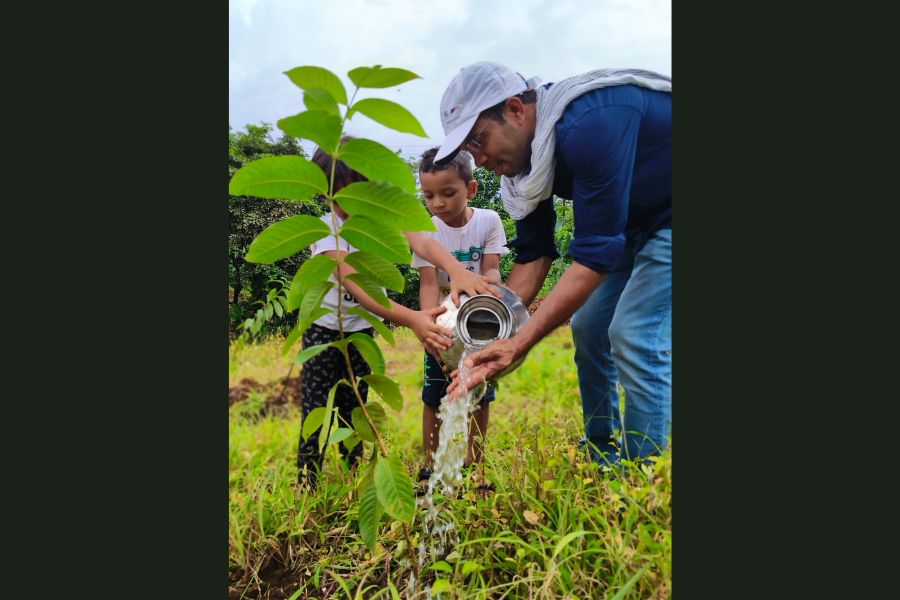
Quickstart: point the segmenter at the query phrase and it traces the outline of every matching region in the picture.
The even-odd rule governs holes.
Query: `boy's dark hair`
[[[364,182],[369,180],[365,176],[349,167],[342,161],[338,160],[335,165],[334,182],[332,192],[336,192],[350,184],[356,182]],[[322,169],[326,176],[326,180],[330,179],[332,164],[332,156],[318,147],[312,156],[312,162],[316,164]],[[345,135],[340,140],[341,144],[354,138],[353,136]]]
[[[503,116],[503,111],[505,107],[506,100],[504,100],[499,103],[482,111],[481,115],[499,122],[505,124],[505,120]],[[536,91],[533,89],[529,89],[515,96],[521,99],[524,104],[530,104],[536,102]]]
[[[434,173],[438,171],[450,170],[454,170],[467,186],[473,180],[472,163],[472,157],[468,152],[461,150],[450,160],[443,164],[438,165],[434,163],[434,158],[440,147],[433,147],[423,153],[420,160],[419,173]]]

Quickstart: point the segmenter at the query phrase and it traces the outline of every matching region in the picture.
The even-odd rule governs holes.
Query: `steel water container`
[[[522,328],[529,318],[527,308],[513,291],[502,285],[493,285],[501,294],[500,299],[490,295],[469,296],[465,294],[460,294],[460,306],[456,308],[449,295],[442,304],[448,310],[436,318],[436,323],[454,332],[453,346],[439,353],[442,362],[454,370],[458,368],[461,355],[467,346],[472,351],[482,349],[495,340],[511,338]],[[500,377],[509,373],[521,364],[523,357],[512,364],[497,376]]]

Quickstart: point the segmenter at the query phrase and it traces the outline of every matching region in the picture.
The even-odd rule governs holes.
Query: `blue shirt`
[[[621,259],[627,241],[636,253],[654,231],[671,227],[671,94],[632,85],[617,85],[586,92],[571,102],[556,125],[556,165],[553,194],[573,201],[574,234],[568,250],[574,261],[605,274]],[[542,256],[558,257],[553,238],[555,219],[551,198],[540,202],[535,210],[517,223],[517,238],[508,244],[517,249],[516,262],[528,262]]]

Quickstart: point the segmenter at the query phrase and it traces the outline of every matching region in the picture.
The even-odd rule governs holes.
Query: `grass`
[[[671,594],[671,451],[648,465],[626,465],[626,477],[603,477],[576,446],[583,430],[570,330],[563,326],[534,348],[521,367],[503,379],[491,412],[486,449],[486,474],[497,490],[484,499],[467,490],[457,499],[442,499],[458,526],[460,541],[443,561],[425,567],[424,578],[444,580],[442,598],[668,598]],[[335,459],[336,447],[331,446],[318,492],[309,495],[296,489],[295,455],[300,424],[300,410],[290,409],[287,417],[251,418],[235,404],[230,417],[229,581],[231,598],[391,598],[395,588],[402,597],[411,568],[402,528],[382,524],[376,552],[370,553],[357,534],[354,476]],[[399,414],[391,409],[386,436],[391,451],[402,457],[411,475],[416,473],[421,461],[421,348],[409,330],[398,330],[396,349],[378,339],[387,360],[387,373],[400,383],[405,403]],[[274,339],[233,352],[229,371],[232,386],[246,376],[262,382],[285,376],[291,361],[280,355],[280,340]],[[410,531],[418,544],[421,514]]]

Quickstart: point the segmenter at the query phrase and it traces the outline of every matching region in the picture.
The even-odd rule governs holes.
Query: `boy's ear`
[[[468,184],[467,188],[468,198],[471,199],[475,197],[478,187],[477,180],[473,178],[471,182]]]

